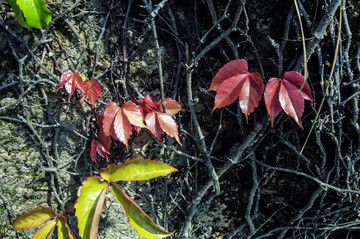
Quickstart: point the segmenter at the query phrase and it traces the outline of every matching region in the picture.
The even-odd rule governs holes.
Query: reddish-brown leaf
[[[156,111],[154,111],[149,113],[145,116],[145,120],[146,124],[150,130],[152,134],[162,142],[161,138],[162,130],[161,126],[160,126]]]
[[[165,103],[166,114],[173,116],[179,112],[180,112],[182,108],[180,104],[176,101],[170,98],[166,98],[164,99]],[[157,102],[157,104],[159,111],[163,112],[163,108],[162,105],[161,100]]]
[[[120,109],[117,113],[114,119],[113,125],[113,129],[111,133],[111,137],[115,138],[114,139],[119,141],[126,145],[127,150],[128,148],[128,141],[132,135],[133,129],[132,125],[131,125],[129,120],[126,116],[124,112]]]
[[[216,90],[215,103],[213,110],[224,107],[232,103],[237,99],[239,99],[239,105],[242,111],[246,117],[246,121],[248,121],[248,115],[253,112],[258,105],[261,99],[264,89],[264,85],[261,76],[258,72],[249,73],[247,70],[247,63],[244,59],[239,59],[230,62],[224,65],[215,76],[209,89],[210,90]]]
[[[176,123],[171,116],[175,115],[181,110],[181,106],[174,100],[170,98],[165,98],[165,103],[166,113],[163,113],[161,100],[157,102],[148,94],[144,99],[139,102],[139,104],[143,109],[146,114],[145,118],[145,122],[152,134],[162,142],[161,137],[162,132],[164,132],[170,136],[176,139],[179,144],[182,145],[180,139],[178,135],[178,129]]]
[[[121,108],[114,102],[110,102],[106,108],[104,113],[103,124],[102,128],[104,133],[105,138],[109,136],[113,137],[114,139],[120,141],[125,145],[128,150],[128,141],[130,138],[135,127],[139,127],[146,128],[148,127],[143,123],[144,119],[143,112],[139,106],[131,102],[126,102]],[[107,143],[104,144],[107,145]]]
[[[114,119],[120,108],[115,102],[110,102],[105,109],[103,119],[103,123],[102,128],[105,136],[110,136],[111,134]]]
[[[155,112],[157,116],[159,124],[162,130],[167,134],[172,137],[176,139],[177,143],[178,142],[181,146],[182,144],[178,135],[178,131],[176,122],[174,120],[170,115],[160,112]]]
[[[271,78],[267,84],[265,88],[264,98],[267,110],[270,116],[272,126],[277,115],[283,110],[296,121],[297,124],[303,129],[301,121],[301,117],[303,113],[304,109],[304,99],[314,101],[307,81],[304,86],[303,91],[300,91],[300,87],[303,82],[304,77],[300,74],[294,71],[290,71],[285,73],[283,78]]]
[[[140,101],[139,104],[142,108],[145,113],[145,114],[149,113],[153,111],[158,111],[159,109],[158,105],[157,104],[154,99],[150,95],[146,95],[143,100]]]
[[[88,79],[84,81],[84,86],[83,99],[85,95],[85,92],[89,100],[92,104],[95,109],[95,103],[98,97],[102,98],[102,90],[101,85],[97,80],[92,78],[93,79],[89,80]]]
[[[64,86],[70,97],[72,96],[76,88],[78,88],[82,93],[85,91],[83,81],[78,71],[74,73],[72,70],[68,70],[68,71],[63,73],[61,77],[57,91]]]
[[[111,142],[111,137],[109,136],[105,136],[102,126],[103,126],[103,115],[97,114],[96,117],[97,122],[99,127],[98,140],[98,146],[100,147],[101,151],[105,153],[105,155],[108,154],[110,154]],[[104,157],[100,152],[98,153],[103,157]]]
[[[207,91],[217,91],[217,90],[222,82],[227,79],[233,76],[238,75],[244,74],[248,73],[248,65],[245,59],[238,59],[234,60],[227,63],[221,68],[219,70],[213,79],[210,87]]]

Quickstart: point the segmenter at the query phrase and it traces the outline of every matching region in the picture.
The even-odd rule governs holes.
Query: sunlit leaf
[[[76,88],[78,88],[82,93],[83,94],[85,90],[84,87],[82,78],[79,73],[80,72],[74,72],[70,70],[67,70],[69,71],[63,73],[60,79],[59,86],[57,90],[57,91],[63,87],[64,85],[65,87],[65,88],[70,97],[72,96],[75,91]]]
[[[143,114],[141,108],[137,105],[131,102],[126,102],[122,107],[118,106],[115,102],[110,102],[106,108],[104,112],[103,125],[103,131],[105,136],[110,136],[124,144],[128,150],[128,141],[130,138],[135,127],[141,127],[148,128],[143,122],[144,121]]]
[[[104,202],[105,197],[104,190],[106,191],[109,185],[99,177],[92,176],[88,178],[83,182],[80,194],[75,205],[75,214],[78,220],[79,235],[84,239],[91,239],[96,237],[92,237],[97,230],[98,226],[98,217],[100,217],[99,213],[101,212],[100,208]]]
[[[23,13],[22,11],[16,3],[16,0],[5,0],[5,2],[7,2],[11,7],[15,13],[16,14],[19,25],[23,26],[22,27],[30,29],[30,28],[25,21],[24,16],[23,18]]]
[[[58,220],[56,219],[53,220],[47,223],[35,232],[32,238],[33,239],[51,239],[52,237],[52,235]]]
[[[177,125],[173,118],[169,115],[164,113],[158,112],[156,112],[156,113],[158,120],[160,126],[163,131],[170,136],[176,139],[176,140],[181,146],[182,144],[180,141]]]
[[[17,16],[20,25],[27,28],[32,27],[42,29],[46,29],[48,24],[51,20],[51,13],[45,4],[45,0],[6,0],[10,5],[13,9]]]
[[[40,206],[22,214],[15,219],[13,223],[13,227],[15,231],[23,229],[29,229],[37,227],[41,225],[48,220],[54,218],[56,215],[53,209],[49,207],[46,207]]]
[[[179,112],[180,112],[182,108],[180,104],[176,101],[170,98],[166,98],[164,99],[165,103],[166,114],[173,116]],[[157,105],[160,111],[163,112],[163,108],[162,105],[161,100],[157,102]]]
[[[123,206],[129,219],[130,225],[137,231],[141,238],[154,239],[158,239],[162,238],[167,237],[173,234],[174,232],[170,233],[165,231],[158,227],[132,199],[123,191],[114,184],[110,187],[113,193]]]
[[[139,158],[135,159],[127,159],[123,164],[119,165],[114,164],[110,165],[105,168],[100,168],[100,174],[105,180],[109,182],[126,181],[131,181],[146,180],[157,177],[161,176],[165,176],[178,170],[165,163],[158,161]]]
[[[179,144],[182,145],[179,136],[177,125],[172,116],[176,114],[181,110],[181,106],[174,100],[166,97],[165,102],[166,113],[163,113],[161,100],[157,102],[150,96],[148,94],[144,99],[139,102],[139,104],[143,109],[146,114],[145,117],[145,122],[152,134],[162,142],[161,137],[162,132],[164,132],[170,136],[176,139]]]
[[[261,76],[258,72],[253,72],[251,73],[247,71],[247,64],[245,60],[239,59],[230,62],[224,65],[219,71],[214,78],[210,87],[209,90],[216,90],[215,103],[213,110],[224,107],[231,104],[237,99],[239,100],[239,104],[240,108],[246,117],[246,121],[248,122],[248,115],[253,112],[258,105],[262,97],[264,89],[264,85]]]
[[[66,216],[61,216],[58,221],[58,239],[76,239],[76,237],[75,235],[70,228],[65,217]]]

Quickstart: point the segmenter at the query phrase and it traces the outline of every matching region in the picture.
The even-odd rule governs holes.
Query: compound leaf
[[[110,187],[114,195],[120,202],[123,206],[129,219],[130,224],[138,233],[141,238],[154,239],[158,239],[166,237],[171,235],[175,232],[170,233],[165,231],[158,227],[142,209],[122,190],[114,184]]]
[[[135,159],[127,159],[123,164],[119,165],[114,164],[110,165],[105,168],[100,168],[100,174],[105,180],[109,182],[126,181],[131,181],[148,180],[157,177],[161,176],[165,176],[178,170],[165,163],[158,161],[148,159],[138,158]]]
[[[247,65],[246,61],[242,59],[238,59],[225,64],[223,68],[221,68],[214,78],[210,87],[209,90],[216,90],[215,103],[213,110],[224,107],[232,103],[237,99],[239,99],[239,104],[240,108],[246,117],[246,121],[248,122],[248,115],[253,112],[258,105],[261,99],[264,89],[264,85],[261,76],[258,72],[253,72],[251,73],[247,72]],[[228,72],[224,71],[227,70]]]
[[[104,113],[103,124],[103,131],[105,136],[110,136],[124,144],[128,150],[128,141],[130,138],[135,127],[143,127],[148,128],[144,125],[143,120],[144,120],[143,115],[141,108],[137,105],[131,102],[126,102],[122,107],[118,106],[115,102],[110,102],[106,108]]]
[[[90,176],[83,182],[80,194],[75,205],[75,214],[78,220],[79,235],[84,239],[92,238],[96,238],[98,226],[99,219],[104,202],[106,193],[108,186],[107,182],[103,181],[100,177]]]
[[[152,134],[161,141],[161,135],[163,131],[170,136],[176,139],[179,144],[182,145],[179,138],[177,125],[171,116],[175,115],[181,110],[181,106],[174,100],[166,97],[165,102],[166,113],[162,113],[162,105],[161,100],[157,102],[148,94],[144,99],[139,102],[139,104],[143,109],[146,114],[145,117],[145,122]]]
[[[53,209],[49,207],[46,207],[40,206],[22,214],[15,219],[13,223],[13,227],[15,231],[25,229],[29,229],[37,227],[41,225],[48,220],[53,218],[57,216],[56,215]]]
[[[299,89],[303,83],[304,77],[300,74],[294,71],[290,71],[285,73],[283,78],[271,78],[268,82],[265,88],[264,97],[265,102],[267,110],[270,116],[272,126],[277,115],[283,110],[290,116],[294,119],[297,124],[303,129],[301,121],[301,117],[303,113],[304,109],[304,100],[314,101],[308,83],[306,82],[302,91]]]
[[[65,88],[70,97],[72,96],[75,91],[76,87],[77,88],[82,92],[82,95],[85,91],[83,82],[82,78],[79,73],[80,72],[75,72],[75,74],[72,70],[68,70],[68,71],[63,73],[60,79],[59,86],[57,90],[57,91],[64,86],[65,86]]]

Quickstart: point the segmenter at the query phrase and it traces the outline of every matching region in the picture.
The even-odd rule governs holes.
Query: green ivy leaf
[[[29,28],[29,26],[41,29],[46,29],[48,24],[51,20],[51,13],[45,4],[45,0],[4,0],[8,2],[13,9],[17,16],[19,23],[21,26]]]
[[[58,220],[56,219],[55,219],[42,226],[40,229],[35,232],[32,238],[33,239],[51,239],[52,237],[52,235]]]
[[[48,220],[55,217],[56,215],[52,208],[40,206],[33,209],[20,215],[14,220],[13,225],[15,231],[25,229],[29,229],[34,228],[39,226]]]
[[[5,0],[5,2],[7,2],[11,7],[15,13],[18,20],[19,25],[23,26],[22,27],[30,29],[30,28],[26,23],[24,18],[22,14],[23,13],[19,7],[16,3],[16,0]]]
[[[158,161],[147,159],[137,158],[135,159],[127,159],[123,164],[119,165],[110,165],[106,168],[100,169],[100,174],[103,178],[109,182],[125,181],[129,181],[148,180],[157,177],[161,176],[165,176],[178,170],[165,163]]]
[[[154,239],[158,239],[166,237],[171,235],[175,232],[170,233],[165,231],[158,227],[142,209],[123,191],[120,188],[113,184],[111,187],[113,193],[123,206],[129,219],[130,224],[138,233],[141,238]]]
[[[65,216],[61,216],[58,221],[58,239],[76,239],[76,237],[68,225]]]
[[[75,214],[78,220],[79,235],[84,239],[92,238],[96,238],[98,229],[98,224],[101,212],[105,199],[106,192],[109,185],[99,177],[94,176],[90,176],[83,182],[80,194],[75,205]]]

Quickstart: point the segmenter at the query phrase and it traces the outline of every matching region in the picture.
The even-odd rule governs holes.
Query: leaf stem
[[[304,58],[304,80],[300,88],[300,90],[301,92],[305,84],[308,77],[307,61],[306,50],[305,40],[303,28],[300,14],[297,2],[297,0],[294,0],[294,2],[297,14],[299,21],[301,33],[302,38],[302,42]]]

